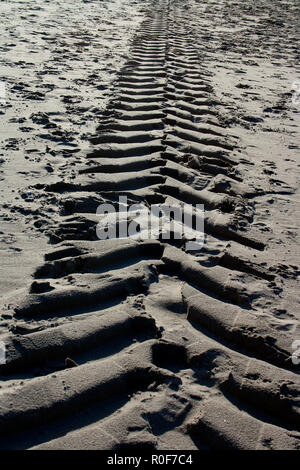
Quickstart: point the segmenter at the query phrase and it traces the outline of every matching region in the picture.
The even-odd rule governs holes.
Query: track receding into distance
[[[254,207],[250,198],[260,189],[248,187],[245,176],[249,162],[238,149],[238,143],[223,124],[219,106],[190,34],[165,1],[161,1],[142,25],[132,44],[130,57],[118,76],[115,93],[91,141],[93,145],[85,167],[78,169],[76,179],[38,187],[34,190],[43,203],[54,204],[60,211],[60,223],[47,229],[54,249],[45,255],[45,263],[37,268],[34,281],[26,298],[16,299],[15,316],[18,320],[7,342],[7,363],[0,366],[3,383],[0,395],[0,430],[3,448],[69,449],[116,449],[141,447],[147,449],[299,449],[299,379],[290,357],[291,338],[282,320],[276,319],[259,307],[259,296],[276,294],[276,277],[264,264],[264,235],[251,227]],[[205,243],[202,250],[187,252],[184,240],[166,240],[98,239],[96,235],[96,209],[100,203],[110,203],[119,210],[119,196],[127,196],[129,204],[189,204],[192,211],[195,204],[205,204]]]

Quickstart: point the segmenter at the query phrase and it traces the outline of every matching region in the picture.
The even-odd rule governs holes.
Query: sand
[[[2,2],[0,82],[5,82],[6,102],[1,104],[1,193],[0,284],[1,299],[0,340],[6,349],[5,363],[0,366],[0,449],[183,450],[291,450],[300,448],[299,393],[300,389],[296,342],[300,342],[299,319],[299,184],[300,100],[295,83],[299,78],[299,6],[297,1],[243,0],[58,1]],[[204,247],[191,251],[183,239],[165,238],[165,218],[158,239],[111,238],[103,241],[97,237],[97,224],[107,229],[114,225],[113,215],[96,215],[98,204],[110,203],[120,215],[125,216],[119,197],[127,197],[128,204],[143,204],[147,213],[152,204],[185,204],[192,212],[196,204],[204,204]],[[193,230],[196,241],[201,234]]]

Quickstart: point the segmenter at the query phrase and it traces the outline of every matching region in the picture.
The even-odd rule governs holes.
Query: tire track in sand
[[[3,385],[0,396],[0,430],[3,448],[98,449],[142,448],[149,449],[222,449],[294,449],[299,447],[299,380],[290,358],[291,339],[284,323],[259,308],[256,300],[262,294],[273,296],[274,276],[263,264],[264,237],[250,228],[254,208],[247,198],[254,193],[243,180],[243,169],[250,163],[239,155],[236,143],[224,128],[209,80],[188,33],[174,24],[169,4],[161,1],[133,41],[130,59],[118,76],[115,99],[110,103],[91,141],[94,149],[87,155],[87,167],[79,169],[75,181],[62,181],[34,189],[41,199],[53,198],[60,211],[59,224],[48,229],[50,240],[57,246],[45,256],[45,263],[36,270],[35,279],[27,296],[16,300],[15,313],[16,322],[7,338],[7,363],[0,366]],[[118,199],[125,194],[130,202],[181,204],[205,204],[205,244],[201,251],[188,253],[182,241],[158,239],[140,242],[129,239],[98,240],[95,231],[97,206],[102,202],[110,202],[121,212]]]

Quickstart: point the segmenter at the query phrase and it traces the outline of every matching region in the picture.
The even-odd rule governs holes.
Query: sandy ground
[[[6,83],[6,106],[1,105],[1,144],[0,191],[2,204],[10,209],[2,218],[0,247],[1,251],[0,293],[14,292],[17,287],[24,287],[33,268],[41,258],[39,252],[45,248],[48,240],[31,227],[25,217],[28,203],[31,199],[28,186],[40,182],[50,182],[56,173],[64,174],[81,161],[89,146],[87,139],[89,134],[95,130],[98,117],[105,107],[112,92],[112,84],[117,72],[126,60],[133,32],[143,18],[143,6],[135,2],[107,1],[21,1],[1,1],[1,51],[0,80]],[[35,224],[40,226],[45,220],[37,210]],[[15,268],[21,265],[22,269]]]
[[[0,334],[6,348],[6,363],[0,366],[0,418],[1,448],[25,449],[299,449],[299,364],[292,360],[293,342],[299,340],[299,193],[300,101],[292,84],[300,79],[298,1],[243,0],[77,1],[70,2],[37,0],[2,2],[0,81],[6,85],[6,103],[1,105],[0,192],[1,196],[0,281],[1,305]],[[112,203],[118,210],[118,196],[126,194],[130,203],[205,204],[205,244],[201,251],[191,252],[175,240],[99,240],[96,235],[96,209],[100,202]],[[110,218],[102,218],[102,227],[112,223]]]

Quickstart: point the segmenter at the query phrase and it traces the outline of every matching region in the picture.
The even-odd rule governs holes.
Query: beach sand
[[[300,448],[299,391],[300,336],[299,325],[299,165],[300,130],[299,1],[243,0],[155,0],[59,1],[38,0],[1,2],[0,117],[1,121],[0,182],[1,225],[0,234],[0,345],[6,356],[0,367],[0,449],[163,450],[291,450]],[[200,250],[190,250],[186,239],[166,236],[167,222],[163,217],[159,237],[117,237],[113,211],[125,218],[120,196],[127,197],[128,206],[143,205],[145,218],[154,205],[177,206],[194,212],[197,203],[204,206],[204,243]],[[110,215],[95,213],[100,204],[110,204]],[[100,240],[97,226],[114,234],[106,240]],[[132,228],[135,219],[132,212],[128,219]],[[193,230],[195,241],[202,234]],[[173,229],[182,230],[180,222]]]

